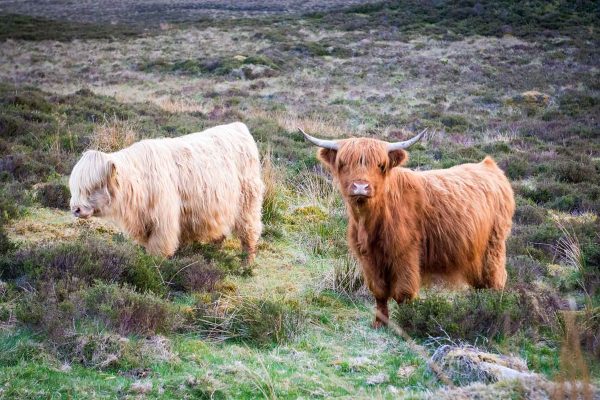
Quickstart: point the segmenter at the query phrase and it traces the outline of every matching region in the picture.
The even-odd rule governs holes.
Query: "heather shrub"
[[[76,332],[76,327],[89,325],[107,328],[122,335],[136,334],[141,335],[149,335],[159,333],[170,333],[179,329],[184,322],[179,307],[169,301],[150,292],[140,293],[125,285],[98,283],[91,287],[78,287],[71,281],[62,281],[50,281],[39,286],[39,288],[25,293],[16,310],[16,317],[21,323],[31,327],[47,335],[53,342],[58,344],[67,342]]]
[[[530,284],[543,277],[546,275],[546,266],[535,259],[526,255],[517,255],[515,256],[509,256],[506,265],[508,276],[508,282],[513,284],[522,283]]]
[[[571,183],[588,182],[597,182],[599,178],[595,168],[590,162],[586,163],[572,160],[567,161],[562,161],[552,164],[551,170],[559,181]]]
[[[419,337],[449,337],[453,339],[474,340],[480,337],[493,339],[511,335],[520,330],[536,336],[539,330],[546,329],[556,324],[555,313],[562,306],[557,298],[550,293],[535,292],[529,289],[496,291],[486,290],[475,290],[451,294],[428,291],[425,296],[403,304],[393,311],[392,319],[410,334]]]
[[[66,242],[36,246],[20,249],[13,254],[10,258],[0,265],[1,276],[5,279],[14,279],[24,276],[31,280],[35,281],[39,279],[43,281],[71,278],[75,278],[89,284],[97,279],[113,282],[118,281],[124,273],[125,268],[133,263],[135,255],[132,249],[122,244],[113,244],[102,240],[91,238],[85,238],[81,241]]]
[[[40,245],[19,249],[0,259],[0,278],[5,279],[25,279],[34,285],[39,282],[75,280],[79,286],[89,285],[98,280],[106,282],[125,282],[133,285],[139,290],[149,290],[159,293],[165,292],[166,288],[162,280],[155,258],[147,255],[128,242],[114,242],[92,237],[83,237],[77,241]]]
[[[179,283],[182,287],[184,289],[189,292],[212,292],[215,288],[218,282],[224,278],[224,273],[213,261],[207,261],[202,258],[202,259],[194,261],[186,265],[184,270],[178,275],[180,276]]]
[[[499,167],[504,171],[508,178],[512,180],[516,180],[521,179],[531,174],[531,163],[521,155],[509,155],[508,158],[501,159],[498,163]]]
[[[0,256],[1,256],[13,250],[14,249],[14,245],[10,240],[7,235],[1,221],[0,222]]]
[[[87,317],[95,318],[122,335],[136,334],[141,335],[149,335],[159,333],[170,333],[176,331],[182,326],[183,320],[178,306],[150,292],[140,293],[127,286],[99,283],[90,288],[79,292],[74,296],[81,299]]]
[[[69,209],[70,192],[68,187],[64,184],[59,182],[54,183],[48,183],[43,185],[38,188],[36,196],[37,199],[43,206],[67,210]]]
[[[521,204],[517,203],[514,217],[514,221],[520,224],[531,225],[536,225],[541,223],[545,220],[547,211],[540,207],[529,204]]]

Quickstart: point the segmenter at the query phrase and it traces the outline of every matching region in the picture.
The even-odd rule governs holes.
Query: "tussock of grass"
[[[300,334],[306,322],[306,316],[301,302],[294,300],[274,297],[269,299],[245,297],[222,297],[217,303],[206,306],[200,305],[196,319],[201,331],[207,337],[221,341],[230,340],[262,346],[276,344],[281,344],[289,341]]]
[[[369,297],[370,293],[364,282],[361,268],[357,261],[352,256],[348,255],[335,261],[331,267],[321,278],[320,276],[317,285],[318,290],[328,290],[349,297]]]
[[[116,116],[108,117],[105,116],[102,124],[96,125],[91,136],[90,149],[106,152],[114,152],[129,146],[140,139],[138,131],[140,127],[137,127],[129,121],[125,120],[119,120]]]

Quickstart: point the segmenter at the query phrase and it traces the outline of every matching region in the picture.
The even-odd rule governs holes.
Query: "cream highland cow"
[[[232,233],[237,235],[247,256],[246,263],[253,263],[257,242],[261,233],[261,210],[264,187],[261,177],[258,147],[245,124],[237,122],[180,137],[143,140],[115,153],[105,153],[93,150],[85,152],[72,171],[69,181],[71,196],[70,208],[77,218],[96,216],[112,220],[152,254],[171,256],[183,242],[219,242]]]

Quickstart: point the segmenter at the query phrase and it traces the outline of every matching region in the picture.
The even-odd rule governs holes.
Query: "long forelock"
[[[388,160],[387,150],[385,147],[385,143],[375,140],[363,139],[350,139],[345,143],[343,144],[338,154],[339,161],[344,163],[344,164],[356,166],[372,166]]]
[[[106,186],[109,173],[109,165],[108,160],[105,154],[95,151],[87,151],[73,169],[70,179],[70,181],[80,193],[90,193],[96,188]]]

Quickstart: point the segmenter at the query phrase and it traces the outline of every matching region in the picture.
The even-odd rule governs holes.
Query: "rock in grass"
[[[479,382],[472,383],[466,386],[450,388],[448,387],[443,387],[437,390],[426,394],[423,398],[429,400],[465,400],[469,399],[490,400],[515,398],[520,399],[542,400],[565,399],[598,399],[599,394],[598,389],[589,383],[579,381],[575,382],[551,382],[539,376],[537,378],[526,380],[509,380],[501,381],[491,384],[486,384]]]
[[[366,381],[367,385],[376,385],[381,384],[387,381],[388,380],[388,376],[384,373],[380,373],[368,377]]]
[[[137,394],[146,394],[152,391],[153,385],[151,381],[137,381],[132,384],[130,388],[130,391]]]
[[[437,349],[433,356],[431,361],[440,366],[450,379],[460,384],[465,384],[476,382],[492,383],[504,380],[527,378],[536,378],[538,375],[529,371],[525,361],[518,357],[506,356],[483,352],[472,346],[456,346],[444,345]]]

